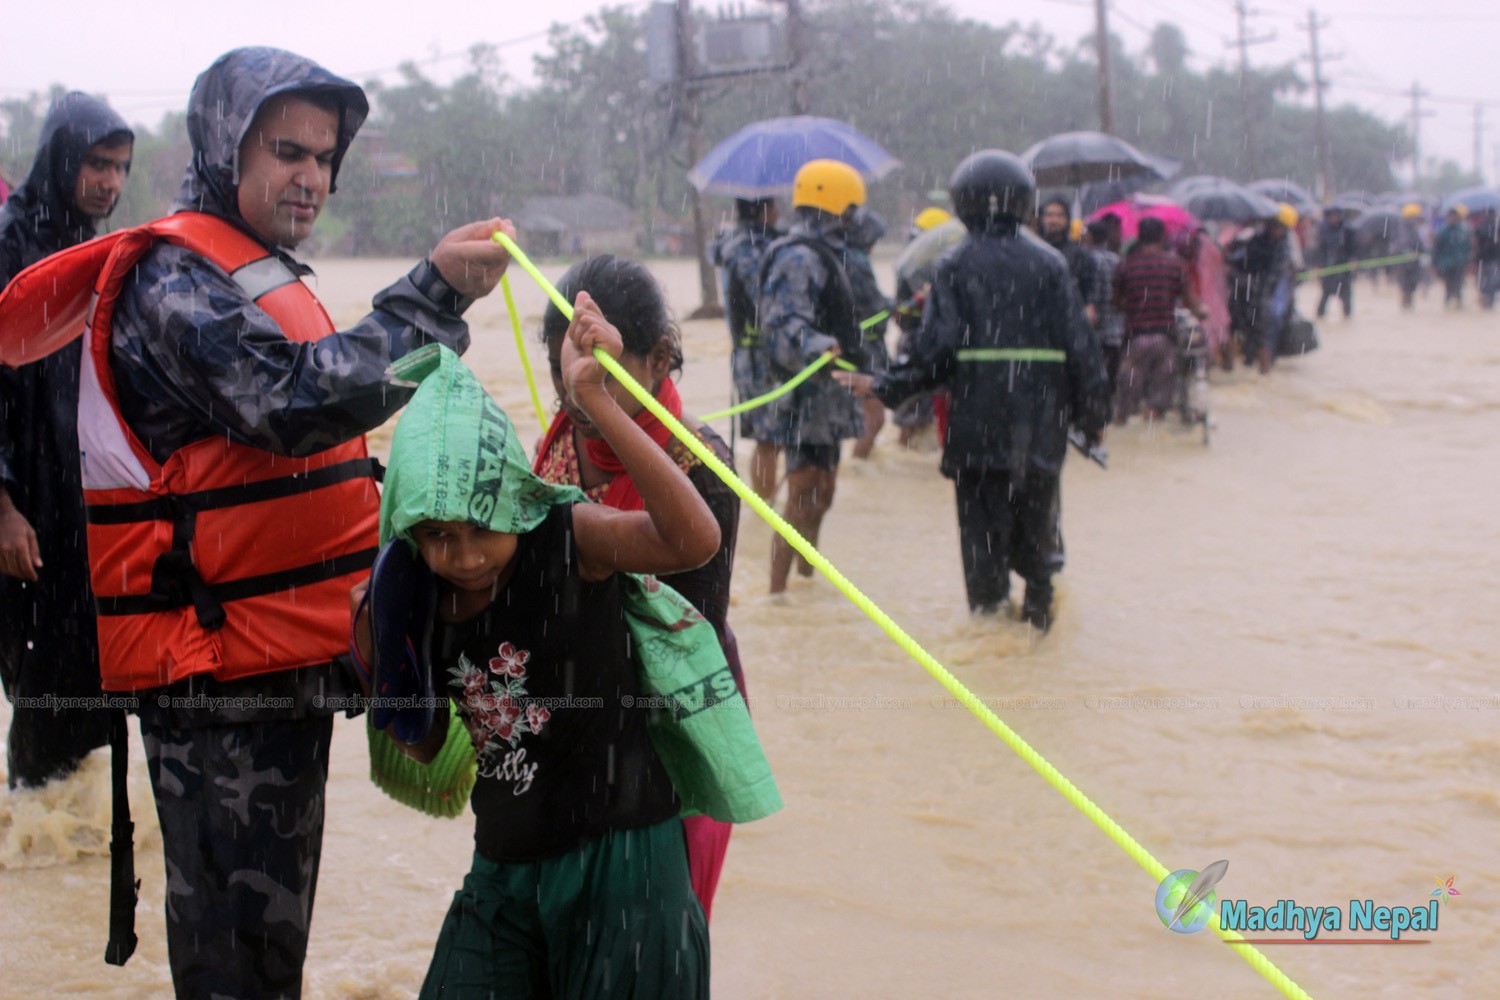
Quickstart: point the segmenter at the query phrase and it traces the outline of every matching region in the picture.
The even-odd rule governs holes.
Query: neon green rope
[[[502,275],[500,282],[505,303],[509,314],[515,337],[517,349],[541,429],[545,433],[549,426],[549,420],[543,407],[526,347],[521,320],[513,298],[508,276]]]
[[[1420,253],[1406,253],[1398,255],[1359,261],[1355,261],[1323,268],[1308,269],[1298,273],[1297,279],[1300,280],[1327,275],[1404,263],[1419,259]]]
[[[791,391],[835,358],[829,353],[825,351],[811,364],[780,386],[766,393],[723,410],[704,415],[700,418],[707,421],[738,414],[762,406]]]
[[[994,713],[846,577],[671,414],[614,359],[597,347],[593,356],[714,473],[835,586],[950,693],[1140,865],[1158,884],[1171,872]],[[1291,1000],[1312,1000],[1307,993],[1237,932],[1223,930],[1214,914],[1208,924],[1222,939],[1235,945],[1240,956]],[[514,244],[498,232],[494,238],[503,243],[516,261],[539,281],[545,281]],[[550,285],[542,286],[571,320],[572,310]]]
[[[1066,361],[1066,351],[1042,348],[963,348],[956,352],[956,360],[981,362],[998,361],[1029,362],[1046,362],[1061,363]]]
[[[884,320],[888,319],[890,315],[890,309],[885,309],[871,316],[860,322],[859,327],[860,331],[866,331]]]

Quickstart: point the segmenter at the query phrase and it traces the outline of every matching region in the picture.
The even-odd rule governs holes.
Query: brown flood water
[[[1500,319],[1489,313],[1442,313],[1436,293],[1402,316],[1390,291],[1359,284],[1356,320],[1321,323],[1322,350],[1269,376],[1215,374],[1213,446],[1171,424],[1111,431],[1111,470],[1070,460],[1063,488],[1068,555],[1055,630],[1039,644],[1012,622],[971,622],[965,611],[951,490],[930,452],[898,450],[889,427],[869,464],[845,466],[821,544],[829,559],[1171,870],[1230,860],[1220,897],[1346,907],[1350,899],[1416,907],[1450,873],[1460,891],[1422,947],[1267,947],[1264,952],[1314,997],[1460,997],[1489,993],[1500,936],[1500,623],[1491,606],[1500,523],[1493,513],[1500,490]],[[731,619],[741,641],[757,726],[788,803],[783,813],[736,831],[714,910],[713,979],[717,997],[1271,997],[1276,991],[1214,936],[1167,934],[1153,911],[1154,881],[823,580],[797,583],[785,605],[765,599],[769,529],[746,511]],[[163,937],[160,844],[140,759],[133,774],[141,896],[138,954],[124,970],[104,966],[108,768],[98,754],[66,789],[0,797],[0,995],[160,996],[170,992]],[[367,780],[362,721],[340,721],[335,742],[323,867],[306,976],[310,998],[405,998],[419,986],[442,915],[469,862],[471,820],[432,821],[385,800]],[[472,364],[530,437],[537,430],[499,294],[475,307]],[[727,401],[727,336],[720,322],[686,323],[685,406],[707,413]],[[396,261],[321,261],[319,292],[343,326],[404,266]],[[697,303],[691,264],[655,265],[681,313]],[[518,271],[514,289],[533,332],[544,299]]]

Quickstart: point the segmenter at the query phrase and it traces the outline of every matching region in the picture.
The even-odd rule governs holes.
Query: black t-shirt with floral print
[[[648,714],[629,647],[620,601],[620,575],[593,584],[579,578],[573,546],[570,505],[560,505],[519,542],[516,571],[484,612],[467,622],[439,624],[435,637],[435,671],[444,677],[477,750],[479,775],[472,797],[478,852],[494,861],[530,861],[562,854],[607,831],[651,825],[675,816],[681,808],[647,732]]]

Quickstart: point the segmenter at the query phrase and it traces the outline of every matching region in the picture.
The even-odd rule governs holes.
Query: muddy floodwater
[[[1500,545],[1500,314],[1443,312],[1438,288],[1403,315],[1392,290],[1359,283],[1354,319],[1321,322],[1322,350],[1262,377],[1242,370],[1213,378],[1213,444],[1170,423],[1110,430],[1108,472],[1072,457],[1062,477],[1067,557],[1056,628],[1038,644],[1015,622],[969,620],[964,601],[952,492],[932,450],[900,450],[889,426],[869,463],[845,463],[820,543],[827,557],[1169,870],[1230,861],[1219,895],[1256,904],[1423,906],[1440,876],[1459,890],[1422,946],[1265,946],[1264,953],[1315,998],[1493,996],[1500,931],[1500,621],[1494,605]],[[756,722],[787,804],[779,815],[735,831],[713,913],[713,994],[723,998],[889,997],[1270,998],[1276,990],[1212,933],[1169,934],[1154,911],[1155,881],[824,580],[796,580],[784,604],[766,598],[770,530],[747,510],[740,533],[731,622],[739,636]],[[141,892],[138,953],[123,970],[105,966],[108,807],[107,754],[95,754],[78,780],[44,791],[0,796],[0,997],[168,995],[160,845],[136,735],[132,783]],[[473,820],[433,821],[384,799],[368,781],[362,719],[336,725],[324,855],[305,982],[311,998],[407,998],[419,987],[449,898],[468,868]],[[499,294],[470,311],[475,343],[467,358],[531,440],[538,431]],[[687,365],[680,384],[688,412],[710,412],[728,402],[728,337],[720,320],[684,323]],[[317,261],[318,291],[341,327],[355,320],[403,261]],[[697,305],[697,275],[690,262],[654,264],[680,314]],[[545,300],[517,269],[515,293],[532,337]]]

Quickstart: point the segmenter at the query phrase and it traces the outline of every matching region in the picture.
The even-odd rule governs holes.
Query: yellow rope
[[[544,434],[549,429],[549,420],[543,407],[527,352],[521,320],[513,298],[508,276],[502,275],[500,282],[505,303],[509,314],[515,337],[518,352],[540,426]]]
[[[971,712],[1118,845],[1158,883],[1172,873],[990,709],[849,580],[670,413],[613,358],[597,347],[593,356],[659,420],[799,553]],[[1307,993],[1237,932],[1222,929],[1214,913],[1208,924],[1224,940],[1234,943],[1240,956],[1291,1000],[1312,1000]],[[566,317],[572,319],[572,308],[506,235],[497,232],[494,237],[542,286]]]

